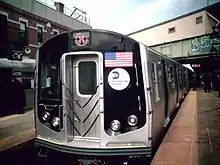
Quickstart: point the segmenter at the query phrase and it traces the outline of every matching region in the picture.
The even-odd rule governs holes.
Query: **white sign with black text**
[[[123,90],[128,86],[130,82],[130,78],[129,73],[124,69],[120,68],[116,68],[114,69],[109,73],[108,78],[108,82],[111,87],[116,90]]]

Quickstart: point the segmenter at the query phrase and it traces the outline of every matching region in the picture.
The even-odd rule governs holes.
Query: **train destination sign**
[[[90,41],[90,37],[89,32],[78,32],[80,33],[75,33],[73,34],[74,44],[76,46],[81,47],[89,45]]]
[[[128,73],[125,69],[120,68],[116,68],[114,69],[109,73],[108,78],[108,82],[111,87],[112,88],[116,90],[123,90],[129,85],[130,81],[130,77]]]

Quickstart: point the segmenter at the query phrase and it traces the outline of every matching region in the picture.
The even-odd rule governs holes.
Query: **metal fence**
[[[74,8],[72,10],[64,6],[63,13],[68,16],[81,22],[85,24],[90,25],[90,19],[87,18],[87,16],[86,12],[81,10],[76,7],[72,7]],[[41,3],[54,10],[56,10],[55,1],[51,0],[36,0],[36,1]]]

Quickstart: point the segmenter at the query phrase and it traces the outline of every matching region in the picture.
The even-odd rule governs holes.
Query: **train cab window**
[[[95,91],[97,84],[97,80],[96,67],[96,63],[93,61],[83,61],[79,62],[79,67],[78,65],[79,71],[78,70],[79,78],[79,93],[85,95],[92,95]]]
[[[153,85],[155,96],[155,100],[157,103],[160,99],[159,94],[159,89],[158,78],[158,74],[157,63],[153,62],[152,65],[152,77]]]
[[[43,62],[42,61],[39,65],[41,72],[39,73],[40,77],[39,86],[41,99],[60,99],[60,82],[59,77],[60,73],[60,69],[57,64],[51,61],[49,56],[48,59]]]

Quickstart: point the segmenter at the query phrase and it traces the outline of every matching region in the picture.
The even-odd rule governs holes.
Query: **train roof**
[[[160,56],[171,61],[173,61],[173,62],[183,66],[184,67],[192,71],[193,73],[194,71],[194,70],[191,66],[190,64],[182,64],[170,58],[155,50],[149,47],[147,47],[148,49],[149,50],[155,53],[156,53]]]
[[[132,41],[136,43],[141,43],[137,41],[130,37],[117,32],[112,31],[103,29],[81,29],[79,30],[72,30],[63,32],[57,35],[52,37],[44,42],[39,48],[41,47],[48,42],[58,37],[59,36],[72,33],[73,32],[78,32],[89,31],[94,32],[92,31],[97,32],[101,32],[105,33],[114,34],[120,36],[121,36]]]
[[[182,65],[180,63],[176,61],[171,58],[170,58],[159,52],[151,48],[146,46],[148,50],[149,50],[155,53],[163,58],[167,59],[177,64]]]

